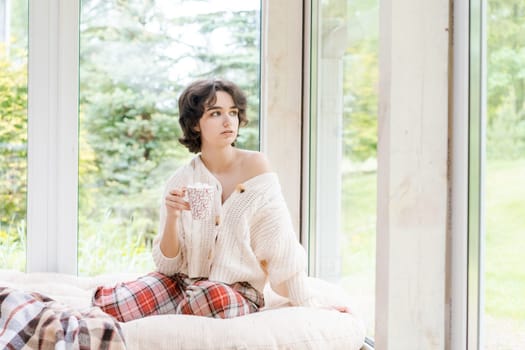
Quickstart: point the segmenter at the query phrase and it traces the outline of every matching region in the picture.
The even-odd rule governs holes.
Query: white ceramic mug
[[[211,209],[213,204],[214,198],[214,189],[211,185],[202,183],[196,183],[192,185],[188,185],[186,189],[187,193],[188,201],[190,205],[190,209],[194,220],[201,220],[206,218],[211,215]]]

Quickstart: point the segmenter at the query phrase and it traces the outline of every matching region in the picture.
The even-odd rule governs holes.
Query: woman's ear
[[[194,127],[194,131],[196,132],[200,132],[200,128],[199,125],[197,125]]]

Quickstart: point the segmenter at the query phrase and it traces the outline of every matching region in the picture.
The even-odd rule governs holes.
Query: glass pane
[[[525,102],[525,39],[525,3],[521,1],[501,1],[489,0],[487,14],[487,99],[486,154],[485,221],[486,225],[484,274],[485,286],[484,344],[485,349],[522,349],[525,342],[525,267],[523,263],[523,248],[525,248]]]
[[[172,0],[140,1],[124,1],[84,0],[81,7],[80,70],[80,152],[79,175],[79,273],[84,274],[124,271],[145,272],[154,268],[150,253],[151,242],[157,231],[160,198],[165,182],[178,166],[192,156],[177,140],[181,134],[178,123],[177,98],[183,88],[194,79],[204,77],[223,77],[236,82],[248,95],[250,125],[240,133],[239,146],[250,149],[259,149],[260,1],[176,1]]]
[[[0,267],[10,269],[25,270],[26,260],[26,241],[27,147],[27,67],[28,35],[28,6],[27,1],[13,0],[0,0]]]
[[[317,21],[318,32],[313,34],[317,39],[317,50],[312,53],[317,85],[314,92],[312,129],[316,131],[312,140],[315,161],[312,166],[312,191],[316,196],[315,225],[316,274],[320,277],[340,284],[346,289],[366,319],[368,336],[374,336],[376,207],[376,166],[378,85],[378,0],[359,1],[329,0],[318,2]]]

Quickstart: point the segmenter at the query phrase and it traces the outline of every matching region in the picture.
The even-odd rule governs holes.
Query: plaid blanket
[[[25,292],[11,288],[0,287],[0,349],[7,349],[99,349],[125,349],[125,344],[119,324],[112,318],[97,307],[93,307],[82,310],[76,310],[62,303],[35,292]]]

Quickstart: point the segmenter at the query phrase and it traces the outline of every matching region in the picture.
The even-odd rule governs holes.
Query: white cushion
[[[293,307],[287,306],[287,300],[266,289],[265,294],[266,306],[263,311],[231,319],[219,319],[182,315],[166,315],[152,316],[121,324],[128,349],[153,349],[157,350],[172,349],[314,349],[334,349],[355,350],[360,349],[363,344],[365,334],[363,321],[357,315],[319,308]],[[23,273],[12,271],[0,270],[0,286],[7,286],[28,291],[36,291],[76,308],[89,307],[94,287],[104,284],[111,285],[118,281],[132,280],[138,276],[133,274],[107,275],[92,277],[79,277],[70,275],[51,273]],[[347,295],[338,287],[320,279],[310,278],[309,282],[320,299],[324,302],[336,305],[348,305]]]

